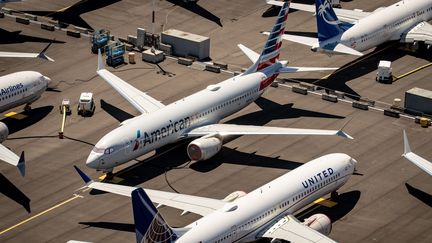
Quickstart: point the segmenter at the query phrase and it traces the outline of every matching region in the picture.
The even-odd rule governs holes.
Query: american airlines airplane
[[[231,194],[222,200],[154,190],[97,182],[93,181],[75,166],[76,169],[86,183],[86,187],[113,193],[125,196],[132,197],[133,210],[137,242],[204,242],[218,243],[227,242],[248,242],[263,238],[271,239],[273,243],[280,239],[292,242],[335,242],[326,236],[331,232],[331,223],[329,218],[322,214],[315,214],[300,223],[293,215],[294,213],[326,194],[335,192],[345,183],[355,170],[357,161],[346,154],[338,153],[332,153],[315,159],[256,189],[248,194],[238,191]],[[156,209],[161,206],[168,206],[189,212],[195,213],[203,217],[183,228],[171,228]],[[156,203],[158,207],[154,206],[152,202]]]
[[[216,84],[210,85],[205,89],[166,106],[160,102],[130,85],[104,68],[101,55],[99,52],[97,74],[110,84],[142,114],[121,123],[119,127],[111,131],[99,140],[89,155],[86,163],[88,167],[107,172],[111,177],[113,168],[165,145],[187,138],[196,138],[187,146],[187,152],[192,161],[206,160],[217,154],[221,149],[224,136],[241,135],[336,135],[348,138],[352,137],[339,130],[320,130],[238,125],[228,124],[217,124],[220,120],[242,109],[260,97],[280,73],[305,71],[334,70],[333,68],[314,68],[292,67],[286,66],[287,62],[278,60],[281,43],[280,37],[284,30],[288,12],[288,2],[282,8],[277,20],[261,54],[256,53],[242,45],[238,45],[254,63],[244,73]]]
[[[27,58],[38,58],[54,62],[54,59],[51,58],[45,54],[45,53],[52,43],[51,41],[40,53],[32,53],[14,52],[6,52],[0,51],[0,57],[10,57]]]
[[[324,0],[316,0],[316,5],[297,4],[292,3],[290,8],[316,13],[317,26],[318,32],[318,38],[314,38],[294,35],[284,34],[282,38],[291,41],[310,46],[312,51],[330,54],[348,54],[362,56],[361,52],[377,46],[388,41],[394,41],[398,40],[402,43],[409,43],[424,42],[429,48],[432,44],[432,25],[427,22],[432,19],[432,0],[404,0],[387,7],[379,8],[372,12],[366,12],[359,10],[333,9],[328,1]],[[282,6],[283,2],[279,1],[267,0],[268,4]]]
[[[403,131],[404,143],[404,152],[402,156],[404,157],[411,162],[427,173],[432,176],[432,162],[429,161],[423,158],[412,152],[410,147],[409,143],[405,130]]]
[[[22,71],[2,76],[0,78],[0,112],[2,112],[21,105],[26,104],[24,110],[27,111],[31,109],[30,104],[40,98],[42,94],[46,89],[51,80],[47,77],[37,72],[31,71]],[[25,167],[24,152],[22,152],[20,157],[1,144],[0,145],[0,160],[1,160],[17,167],[23,177],[25,174]],[[9,130],[5,123],[0,122],[0,143],[6,140],[9,134]]]

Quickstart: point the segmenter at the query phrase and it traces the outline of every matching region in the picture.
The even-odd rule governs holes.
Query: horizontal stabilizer
[[[288,73],[305,72],[316,72],[331,71],[339,69],[338,67],[291,67],[287,66],[280,69],[279,70],[280,73]]]
[[[361,56],[364,54],[354,49],[339,43],[333,50],[335,52],[340,53],[353,55],[357,56]]]
[[[259,58],[259,54],[250,49],[245,46],[241,44],[238,44],[238,46],[244,53],[253,63],[257,62],[257,61]]]

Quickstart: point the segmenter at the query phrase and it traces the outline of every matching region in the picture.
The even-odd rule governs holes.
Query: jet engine
[[[247,193],[243,191],[236,191],[234,192],[233,192],[224,198],[222,201],[227,202],[232,202],[246,195]]]
[[[6,140],[9,134],[9,130],[5,123],[1,122],[0,123],[0,143],[1,143]]]
[[[327,236],[328,235],[330,234],[332,227],[330,219],[326,215],[322,214],[315,214],[310,217],[305,219],[303,223],[305,225]]]
[[[191,160],[196,161],[206,160],[212,157],[220,151],[222,147],[222,142],[219,138],[215,137],[203,137],[194,140],[188,145],[187,150],[188,155]]]

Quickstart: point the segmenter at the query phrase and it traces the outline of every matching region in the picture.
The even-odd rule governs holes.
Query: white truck
[[[77,107],[78,114],[84,117],[85,116],[92,116],[95,110],[95,106],[93,98],[93,93],[87,92],[83,92],[82,94],[81,92],[80,98],[78,104],[78,109]]]
[[[391,63],[392,62],[388,61],[381,60],[378,65],[378,68],[376,77],[376,81],[382,82],[385,83],[389,83],[391,84],[393,80],[392,72]]]

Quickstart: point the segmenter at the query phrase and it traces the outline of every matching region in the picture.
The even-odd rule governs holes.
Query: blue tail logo
[[[341,23],[338,19],[335,13],[331,7],[330,3],[327,1],[323,1],[325,2],[320,5],[319,5],[317,14],[328,24],[333,25],[337,25]]]
[[[150,199],[141,187],[132,191],[132,202],[135,225],[136,239],[137,243],[151,243],[155,242],[162,243],[171,243],[176,241],[178,237],[169,225],[165,221],[154,206]]]
[[[352,26],[352,24],[344,23],[339,20],[330,4],[327,0],[316,0],[316,11],[318,35],[319,42],[323,42],[338,36],[344,32]]]

